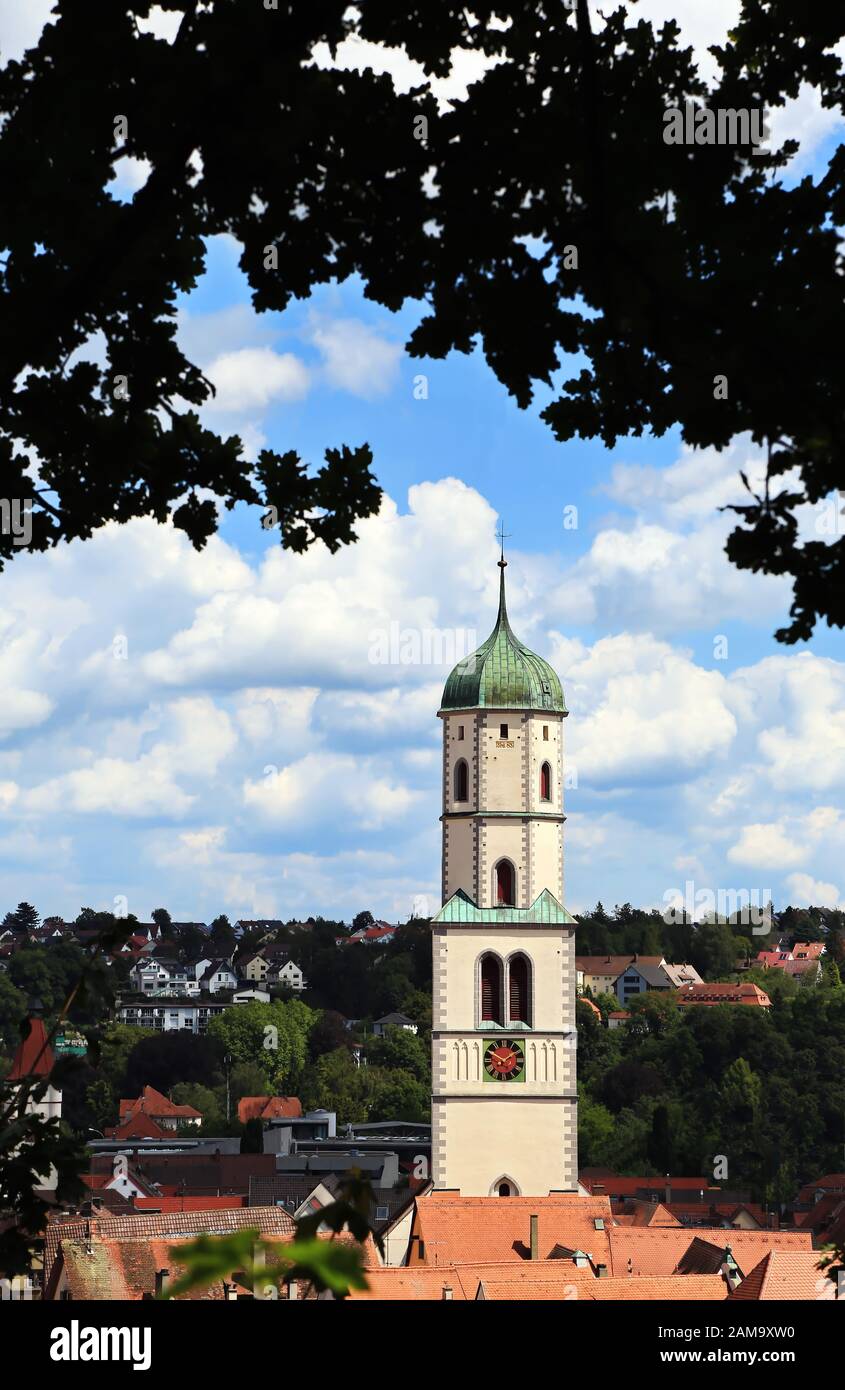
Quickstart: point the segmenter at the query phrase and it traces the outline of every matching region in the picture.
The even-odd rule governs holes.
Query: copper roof
[[[446,682],[441,703],[442,710],[478,708],[521,709],[567,713],[560,680],[551,666],[517,639],[509,624],[506,605],[504,570],[506,563],[502,558],[499,607],[496,623],[490,636],[474,653],[457,663]]]

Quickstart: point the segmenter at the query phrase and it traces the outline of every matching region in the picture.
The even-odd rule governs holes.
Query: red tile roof
[[[817,1179],[806,1184],[799,1191],[797,1200],[799,1204],[804,1205],[814,1204],[815,1198],[815,1193],[820,1190],[832,1193],[845,1193],[845,1173],[830,1173],[821,1176]]]
[[[532,1284],[509,1280],[482,1280],[483,1295],[487,1300],[498,1301],[724,1301],[729,1293],[725,1280],[718,1276],[690,1276],[683,1278],[646,1278],[634,1279],[607,1277],[578,1282],[564,1276],[554,1280]]]
[[[727,1230],[723,1228],[651,1228],[613,1227],[610,1233],[612,1256],[612,1272],[614,1276],[626,1275],[659,1277],[672,1275],[685,1258],[695,1242],[702,1242],[717,1248],[722,1253],[729,1244],[740,1269],[747,1270],[770,1250],[805,1251],[811,1248],[811,1234],[796,1232]]]
[[[165,1118],[202,1119],[202,1113],[190,1105],[176,1105],[168,1098],[151,1086],[144,1086],[141,1096],[134,1099],[121,1099],[119,1105],[119,1118],[123,1120],[136,1113],[143,1113],[156,1119]]]
[[[47,1299],[54,1298],[63,1272],[72,1300],[77,1301],[106,1300],[138,1301],[155,1293],[157,1271],[166,1270],[174,1283],[185,1269],[172,1252],[194,1240],[193,1236],[176,1235],[164,1238],[121,1238],[63,1239],[46,1294]],[[192,1301],[222,1301],[226,1295],[222,1279],[177,1297]],[[290,1241],[293,1237],[289,1234],[264,1237],[274,1243]],[[232,1282],[232,1270],[228,1282]]]
[[[580,1182],[594,1195],[609,1194],[635,1198],[640,1191],[655,1192],[663,1196],[667,1185],[675,1192],[687,1190],[708,1190],[709,1179],[705,1177],[667,1177],[620,1176],[608,1171],[584,1169],[580,1175]],[[717,1193],[719,1189],[713,1188],[712,1192]]]
[[[618,977],[631,965],[658,966],[662,963],[664,957],[657,955],[616,955],[612,956],[575,956],[576,969],[588,975]]]
[[[826,1273],[818,1268],[821,1252],[809,1250],[772,1250],[767,1253],[730,1295],[732,1300],[803,1300],[835,1299],[836,1295],[836,1283],[827,1278]]]
[[[277,1207],[244,1208],[155,1214],[151,1212],[117,1216],[99,1214],[89,1217],[58,1215],[47,1221],[44,1246],[44,1276],[46,1285],[61,1240],[85,1241],[89,1233],[99,1240],[138,1240],[145,1242],[158,1238],[192,1238],[201,1232],[222,1234],[253,1227],[264,1236],[290,1236],[294,1229],[293,1220],[287,1212]]]
[[[596,1262],[609,1263],[608,1231],[612,1218],[609,1199],[565,1194],[544,1197],[466,1198],[454,1193],[437,1192],[418,1198],[412,1232],[423,1241],[424,1254],[421,1262],[429,1266],[495,1260],[520,1260],[528,1253],[530,1246],[530,1216],[538,1215],[539,1257],[544,1260],[556,1246],[591,1254]],[[603,1221],[605,1229],[596,1229],[595,1220]]]
[[[792,948],[792,953],[795,959],[807,958],[812,959],[818,959],[825,953],[826,949],[825,944],[820,942],[796,942]]]
[[[18,1081],[24,1078],[33,1076],[48,1077],[54,1065],[54,1056],[47,1039],[48,1035],[43,1021],[39,1016],[28,1019],[29,1029],[27,1036],[22,1039],[13,1056],[12,1065],[7,1077],[7,1081]]]
[[[444,1299],[444,1290],[451,1289],[452,1299],[463,1301],[467,1298],[456,1272],[448,1266],[433,1268],[418,1266],[413,1268],[407,1267],[387,1267],[367,1272],[368,1289],[362,1290],[352,1290],[348,1298],[353,1301],[434,1301]]]
[[[678,991],[678,1003],[683,1006],[696,1005],[709,1006],[727,1003],[770,1008],[771,1002],[767,994],[757,985],[746,982],[741,984],[719,983],[693,984],[685,986]]]
[[[681,1228],[681,1223],[673,1213],[662,1203],[656,1203],[646,1200],[633,1199],[628,1202],[625,1214],[633,1216],[632,1225],[636,1228],[646,1227],[651,1228]]]
[[[163,1138],[173,1131],[168,1131],[161,1127],[153,1117],[140,1112],[135,1112],[117,1126],[104,1130],[105,1137],[121,1140],[129,1138]]]
[[[806,1212],[794,1212],[794,1218],[795,1224],[802,1229],[825,1230],[845,1207],[845,1193],[832,1192],[824,1196]]]
[[[156,1211],[164,1213],[210,1211],[244,1208],[247,1204],[247,1197],[243,1195],[225,1196],[210,1196],[154,1195],[156,1196],[134,1198],[134,1209],[139,1212]]]
[[[282,1118],[302,1118],[302,1103],[297,1097],[283,1096],[254,1096],[244,1097],[238,1102],[238,1119],[242,1124],[253,1118],[269,1119]]]

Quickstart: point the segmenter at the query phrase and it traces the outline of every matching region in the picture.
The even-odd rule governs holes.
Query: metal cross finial
[[[499,527],[497,533],[497,537],[500,541],[501,551],[501,557],[499,563],[500,567],[504,567],[507,563],[504,558],[504,541],[506,538],[510,538],[510,533],[506,533],[504,530],[503,522],[500,521]]]

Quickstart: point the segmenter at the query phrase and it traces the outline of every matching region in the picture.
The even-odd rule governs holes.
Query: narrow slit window
[[[514,873],[513,866],[506,860],[502,860],[497,864],[495,872],[496,880],[496,900],[498,906],[513,906],[515,902],[515,894]]]
[[[454,779],[454,797],[456,802],[466,802],[468,799],[468,766],[465,759],[460,759],[456,765]]]
[[[551,801],[552,797],[551,789],[552,785],[551,768],[549,762],[544,762],[541,768],[540,775],[540,800],[547,802]]]

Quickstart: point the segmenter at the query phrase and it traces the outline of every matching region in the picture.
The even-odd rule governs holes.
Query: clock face
[[[513,1039],[502,1038],[486,1041],[484,1053],[484,1079],[488,1081],[508,1082],[525,1080],[525,1060],[522,1043]]]

